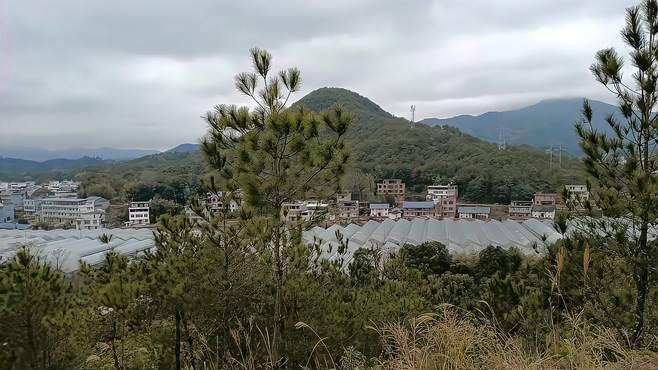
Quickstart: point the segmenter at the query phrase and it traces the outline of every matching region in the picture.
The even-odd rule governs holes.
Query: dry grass
[[[433,369],[449,370],[456,369],[658,369],[658,356],[654,353],[629,350],[610,330],[594,330],[578,317],[568,319],[568,330],[554,330],[549,336],[545,349],[539,353],[534,353],[523,347],[519,340],[505,335],[490,325],[477,323],[459,316],[453,309],[447,308],[439,314],[426,314],[410,320],[406,323],[394,323],[375,328],[381,336],[385,352],[378,365],[383,369],[403,370],[408,369],[428,370]]]

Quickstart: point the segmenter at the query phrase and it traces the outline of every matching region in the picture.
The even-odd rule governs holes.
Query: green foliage
[[[440,275],[449,270],[452,258],[446,246],[436,241],[431,241],[416,246],[408,245],[404,245],[401,250],[401,254],[409,267],[419,270],[425,275]]]
[[[22,248],[0,271],[0,342],[4,344],[0,356],[0,368],[42,369],[59,368],[71,360],[69,350],[64,350],[67,337],[64,331],[71,318],[66,313],[72,302],[72,291],[71,282],[65,276],[34,256],[27,248]]]
[[[630,49],[630,62],[634,72],[629,79],[622,74],[624,59],[612,48],[602,50],[597,53],[595,62],[590,68],[596,79],[617,97],[621,117],[610,115],[606,120],[612,133],[606,134],[594,128],[593,121],[594,113],[588,101],[583,104],[583,119],[575,125],[581,140],[580,144],[585,154],[584,162],[587,172],[591,177],[595,191],[591,199],[584,202],[583,208],[591,212],[596,208],[612,218],[590,222],[589,228],[596,238],[604,230],[605,238],[597,238],[593,252],[605,253],[610,257],[621,257],[631,269],[630,274],[635,284],[633,290],[635,297],[634,317],[631,332],[632,341],[639,346],[645,333],[646,312],[655,308],[655,303],[647,299],[656,285],[655,264],[658,259],[658,244],[649,241],[650,230],[658,225],[658,160],[656,143],[658,139],[658,118],[655,113],[658,103],[658,44],[655,40],[658,36],[658,3],[654,0],[643,0],[641,5],[627,9],[626,24],[621,33],[623,40]]]

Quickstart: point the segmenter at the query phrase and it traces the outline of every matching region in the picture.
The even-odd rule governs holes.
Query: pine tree
[[[640,346],[645,329],[645,311],[655,302],[647,302],[647,296],[651,287],[655,284],[655,263],[658,252],[658,245],[649,241],[648,233],[658,222],[658,164],[656,154],[658,139],[658,120],[656,112],[658,97],[656,89],[658,81],[658,3],[654,0],[644,0],[641,5],[627,9],[626,24],[621,33],[623,40],[631,49],[630,60],[634,72],[630,78],[623,75],[624,59],[612,48],[599,51],[591,69],[596,79],[616,96],[620,113],[608,116],[606,120],[613,134],[607,134],[592,125],[593,113],[588,101],[584,102],[583,112],[584,120],[576,125],[577,130],[585,156],[584,161],[587,171],[593,179],[595,192],[588,208],[600,208],[607,217],[595,226],[600,235],[603,230],[604,237],[598,237],[596,245],[592,245],[592,253],[602,252],[612,256],[621,256],[633,270],[632,276],[636,292],[634,318],[631,330],[632,343]]]
[[[71,303],[72,286],[62,272],[56,270],[33,254],[26,248],[22,248],[0,271],[0,341],[4,343],[0,357],[0,366],[8,368],[35,369],[47,369],[56,365],[55,360],[58,356],[56,345],[56,330],[57,322],[66,312]]]
[[[290,97],[301,88],[300,71],[293,67],[276,75],[271,74],[271,55],[266,51],[256,48],[250,51],[255,72],[243,72],[236,76],[236,88],[243,94],[251,98],[257,107],[253,109],[231,105],[219,105],[207,114],[206,119],[209,125],[209,132],[202,144],[202,149],[210,166],[230,188],[243,190],[245,205],[261,216],[265,230],[266,252],[271,255],[273,278],[275,283],[273,349],[274,361],[282,361],[282,336],[284,321],[283,293],[286,263],[286,247],[290,245],[291,230],[280,220],[284,203],[304,200],[308,194],[321,199],[323,191],[338,187],[340,179],[344,172],[348,157],[343,139],[352,117],[338,105],[319,115],[304,108],[291,108],[287,107]]]

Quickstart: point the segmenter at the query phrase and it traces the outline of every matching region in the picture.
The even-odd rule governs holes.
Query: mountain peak
[[[393,118],[393,115],[385,111],[378,105],[369,99],[357,93],[347,89],[332,87],[322,87],[311,92],[293,104],[293,106],[298,106],[302,105],[315,111],[321,111],[327,109],[337,103],[342,105],[349,111],[356,114],[372,116],[378,116],[384,118]]]
[[[184,143],[179,145],[178,145],[166,151],[166,153],[187,153],[194,152],[198,150],[200,145],[195,143]]]

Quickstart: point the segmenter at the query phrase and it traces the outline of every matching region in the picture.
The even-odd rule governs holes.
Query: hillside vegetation
[[[553,169],[549,169],[549,155],[540,150],[527,146],[512,146],[500,151],[496,145],[476,138],[449,127],[431,127],[417,123],[413,129],[407,120],[393,116],[368,99],[348,90],[337,88],[321,88],[310,93],[295,103],[316,110],[324,109],[338,102],[353,114],[354,122],[348,131],[346,141],[351,145],[354,166],[361,171],[371,174],[377,179],[392,177],[404,179],[411,191],[418,193],[439,178],[443,181],[453,180],[459,185],[461,195],[468,200],[478,202],[497,202],[506,203],[514,199],[528,199],[534,191],[557,191],[564,184],[584,181],[580,162],[570,157],[563,157],[562,169],[558,169],[556,158]]]
[[[572,98],[570,99],[555,99],[545,100],[533,105],[516,110],[496,112],[488,112],[477,116],[467,115],[461,115],[444,119],[430,118],[420,121],[430,126],[451,126],[476,137],[497,143],[502,129],[506,142],[513,144],[527,144],[542,148],[553,146],[557,149],[560,144],[567,153],[580,156],[582,152],[579,146],[579,138],[573,125],[581,116],[583,98]],[[596,113],[593,122],[595,127],[608,133],[613,133],[608,124],[604,121],[611,113],[620,118],[619,109],[612,105],[598,101],[591,101],[590,103]]]

